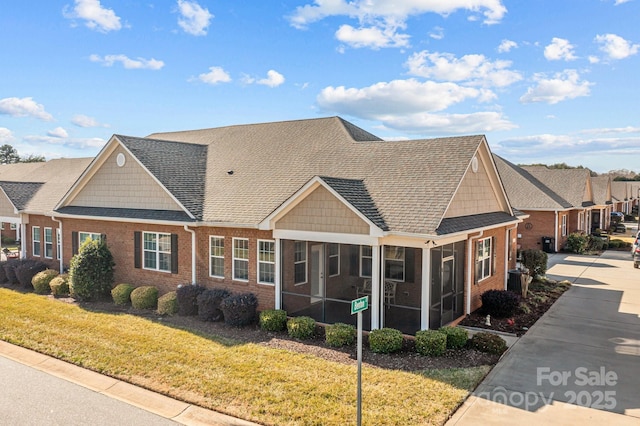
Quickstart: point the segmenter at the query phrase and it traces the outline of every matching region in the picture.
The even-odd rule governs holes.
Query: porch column
[[[20,223],[20,231],[21,235],[20,244],[20,258],[22,259],[26,258],[26,228],[26,224],[24,223]]]
[[[371,301],[370,305],[371,313],[371,328],[372,330],[380,328],[381,314],[381,309],[380,302],[381,304],[380,291],[381,287],[380,285],[381,279],[380,275],[381,267],[381,260],[380,251],[384,249],[384,246],[372,246],[372,269],[371,273],[372,287]]]
[[[281,254],[281,238],[275,238],[275,269],[274,273],[275,291],[275,309],[281,309],[281,261],[282,263]]]
[[[431,274],[430,248],[425,246],[422,250],[422,282],[421,313],[421,330],[425,330],[429,329],[430,300]]]

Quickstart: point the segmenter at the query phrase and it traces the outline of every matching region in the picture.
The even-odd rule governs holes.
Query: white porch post
[[[429,329],[430,292],[431,276],[430,248],[426,247],[422,249],[422,286],[421,309],[421,330],[425,330]]]
[[[275,238],[275,274],[274,278],[275,284],[275,309],[281,309],[281,264],[282,260],[281,255],[282,252],[281,247],[281,238]]]
[[[20,248],[20,258],[23,258],[22,259],[26,258],[26,224],[21,222],[20,224],[21,238],[20,243],[21,241]]]
[[[380,294],[381,284],[380,286],[381,279],[380,275],[381,267],[381,260],[380,251],[385,246],[372,246],[372,269],[371,273],[372,287],[371,304],[370,302],[371,310],[371,328],[372,330],[380,328],[381,314],[381,307],[380,305],[381,301]]]

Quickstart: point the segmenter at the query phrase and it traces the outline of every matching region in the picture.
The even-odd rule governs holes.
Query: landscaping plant
[[[47,269],[37,273],[32,279],[32,284],[34,288],[34,292],[37,294],[50,294],[51,292],[50,282],[57,276],[59,275],[59,272],[53,269]]]
[[[125,305],[129,304],[131,300],[130,296],[135,287],[132,284],[122,283],[115,286],[111,291],[112,298],[114,303],[118,305]]]
[[[220,307],[221,301],[230,296],[231,294],[227,289],[207,289],[200,293],[196,298],[198,310],[198,316],[201,321],[221,321],[223,318],[223,313]]]
[[[268,309],[260,312],[259,317],[259,325],[262,330],[267,331],[271,331],[275,332],[280,331],[286,329],[287,323],[287,314],[285,310],[277,309]]]
[[[505,340],[501,337],[495,334],[490,333],[486,332],[475,333],[471,339],[471,347],[479,351],[493,354],[500,355],[507,350],[507,346]]]
[[[225,323],[234,326],[243,326],[248,325],[255,321],[257,314],[258,298],[252,293],[245,293],[243,294],[233,295],[226,298],[221,302],[220,307],[223,313]]]
[[[415,340],[416,351],[422,355],[435,357],[443,355],[445,353],[447,346],[447,335],[441,331],[437,330],[421,330],[416,333]]]
[[[66,274],[61,274],[52,279],[49,285],[51,289],[51,294],[55,297],[63,297],[69,295],[68,274],[64,273]]]
[[[335,347],[347,346],[353,344],[357,336],[356,328],[353,325],[341,323],[336,323],[325,326],[325,341],[328,346]]]
[[[156,309],[158,301],[158,288],[151,286],[142,286],[134,289],[131,293],[131,299],[132,307],[136,309]]]
[[[110,297],[113,284],[114,284],[114,269],[115,263],[104,239],[95,240],[87,239],[82,244],[77,254],[73,256],[70,263],[69,280],[70,293],[75,299],[83,301],[90,300],[105,299]]]
[[[197,284],[186,284],[178,286],[177,291],[178,315],[185,316],[194,316],[198,314],[197,296],[201,293],[206,290],[206,288]]]
[[[290,337],[303,340],[312,338],[315,333],[316,322],[313,318],[306,316],[301,316],[290,318],[287,322],[287,330]]]
[[[369,342],[369,346],[372,351],[378,353],[391,353],[399,351],[402,347],[403,341],[403,335],[399,330],[391,328],[381,328],[383,329],[372,330],[369,334],[368,338]]]
[[[460,349],[464,347],[467,343],[469,338],[468,331],[461,327],[456,327],[446,326],[441,328],[438,330],[446,336],[446,347],[449,349]]]
[[[158,314],[163,315],[174,315],[178,312],[177,293],[176,291],[171,291],[158,298],[157,305],[157,310]]]
[[[481,307],[483,314],[487,314],[497,318],[504,318],[513,316],[520,304],[520,296],[513,292],[506,290],[488,290],[481,294],[482,305]]]

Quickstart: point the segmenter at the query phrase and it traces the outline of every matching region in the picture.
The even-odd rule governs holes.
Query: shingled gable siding
[[[481,307],[481,294],[490,289],[505,290],[505,261],[506,227],[502,227],[484,232],[480,238],[472,240],[472,274],[475,274],[475,260],[477,256],[476,250],[478,240],[486,238],[493,238],[493,248],[494,260],[492,264],[493,271],[491,276],[477,283],[474,275],[472,278],[471,291],[471,310],[472,312]],[[465,280],[465,307],[467,302],[466,285],[467,284]]]
[[[173,226],[88,220],[63,218],[63,252],[65,265],[69,265],[73,247],[72,233],[85,232],[97,233],[106,235],[107,243],[116,264],[114,271],[115,283],[129,283],[135,286],[149,285],[156,286],[162,294],[175,290],[178,285],[191,283],[191,234],[185,231],[182,226]],[[135,268],[134,261],[134,233],[143,231],[173,234],[177,235],[178,253],[178,273],[172,273]]]
[[[57,259],[57,247],[55,241],[56,230],[59,226],[58,222],[53,221],[50,217],[38,215],[29,215],[29,222],[26,226],[26,234],[21,243],[26,249],[26,254],[27,258],[32,258],[45,263],[51,268],[58,270],[59,268],[59,262]],[[45,228],[52,228],[53,246],[52,258],[44,258],[45,249],[44,230]],[[34,226],[40,227],[40,241],[41,247],[40,252],[40,256],[33,257],[33,234],[32,230]],[[8,228],[8,224],[4,226]]]

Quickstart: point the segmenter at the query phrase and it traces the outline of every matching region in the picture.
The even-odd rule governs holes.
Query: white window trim
[[[567,216],[565,215],[563,215],[561,219],[561,232],[563,237],[567,235]]]
[[[56,254],[57,260],[61,260],[62,244],[62,239],[61,230],[60,228],[56,228]]]
[[[232,254],[232,280],[240,282],[248,282],[250,257],[249,250],[249,238],[233,238]],[[247,255],[246,259],[244,258],[236,258],[236,241],[247,241]],[[236,270],[235,272],[236,267],[235,266],[236,260],[246,262],[247,266],[247,278],[240,278],[236,277]]]
[[[491,277],[493,274],[493,264],[492,266],[493,252],[494,248],[492,242],[492,237],[487,237],[477,241],[476,249],[481,243],[483,248],[482,252],[482,256],[480,259],[480,253],[476,253],[476,263],[482,262],[483,266],[485,261],[488,262],[489,268],[489,272],[487,276],[481,275],[481,277],[476,277],[478,282],[479,282]],[[484,256],[484,246],[488,242],[490,246],[489,254],[486,256]],[[484,266],[480,270],[484,275]]]
[[[371,246],[367,246],[365,247],[370,247],[372,252],[370,256],[364,256],[363,253],[363,249],[364,245],[360,245],[359,250],[359,276],[365,278],[371,278],[371,275],[364,275],[362,269],[363,263],[362,259],[371,259],[372,271],[373,273],[373,252],[374,248]]]
[[[79,231],[78,234],[78,239],[79,239],[78,243],[78,247],[80,247],[84,241],[88,238],[97,241],[101,239],[101,235],[100,233],[90,232]],[[84,240],[82,237],[83,233],[85,236]]]
[[[224,270],[225,246],[224,244],[225,240],[224,236],[210,235],[209,242],[210,253],[209,264],[209,276],[215,278],[224,278]],[[216,258],[220,259],[220,257],[223,261],[223,275],[214,275],[212,270],[211,261],[212,258]],[[223,256],[218,256],[213,254],[212,249],[212,245],[213,239],[217,239],[222,240],[222,242]]]
[[[308,241],[294,241],[294,286],[298,286],[306,284],[308,281]],[[295,265],[304,263],[305,267],[305,277],[304,281],[299,282],[295,282]],[[296,245],[298,243],[304,244],[304,259],[300,261],[295,261]]]
[[[257,242],[257,282],[260,284],[271,285],[275,285],[275,265],[276,261],[275,256],[275,240],[262,240],[258,239]],[[274,282],[268,282],[260,280],[260,268],[261,264],[268,264],[273,265],[274,275]],[[273,262],[265,261],[261,261],[260,258],[261,251],[260,247],[260,243],[271,243],[273,246],[273,252],[274,260]]]
[[[168,270],[160,269],[160,253],[168,254],[167,253],[171,256],[174,254],[171,251],[171,244],[168,251],[161,251],[159,247],[159,236],[167,236],[171,239],[171,233],[153,232],[142,231],[142,269],[160,272],[168,273],[172,273],[171,266],[171,261],[170,259]],[[154,251],[145,249],[144,244],[146,234],[150,234],[155,235],[156,243],[156,248]],[[145,252],[154,252],[156,259],[156,268],[151,268],[146,266],[145,257]]]
[[[400,247],[398,246],[385,246],[383,254],[384,258],[383,261],[385,265],[385,274],[391,269],[387,267],[387,261],[398,262],[402,262],[402,278],[401,280],[394,278],[388,278],[397,282],[405,282],[406,274],[406,248],[402,246],[403,252],[402,259],[390,258],[386,258],[387,251],[392,247]]]
[[[330,272],[331,259],[334,257],[337,257],[338,263],[337,273],[335,274],[329,274],[329,277],[333,277],[338,276],[340,275],[341,267],[340,257],[341,249],[341,244],[337,243],[329,243],[329,245],[334,244],[336,245],[338,249],[337,254],[330,254],[330,253],[327,247],[328,253],[329,262],[327,266],[327,270]]]
[[[44,230],[43,234],[44,238],[44,250],[43,254],[44,258],[51,259],[53,259],[53,229],[50,227],[45,227]],[[47,246],[48,244],[51,248],[51,256],[47,256]],[[48,243],[47,241],[47,230],[49,230],[51,238],[51,239]]]
[[[42,236],[39,230],[41,230],[39,226],[32,226],[32,255],[35,257],[41,257],[42,249],[42,242],[41,244]],[[37,254],[35,253],[36,241],[39,245],[39,253]],[[36,240],[35,234],[36,228],[38,231],[38,239]]]

